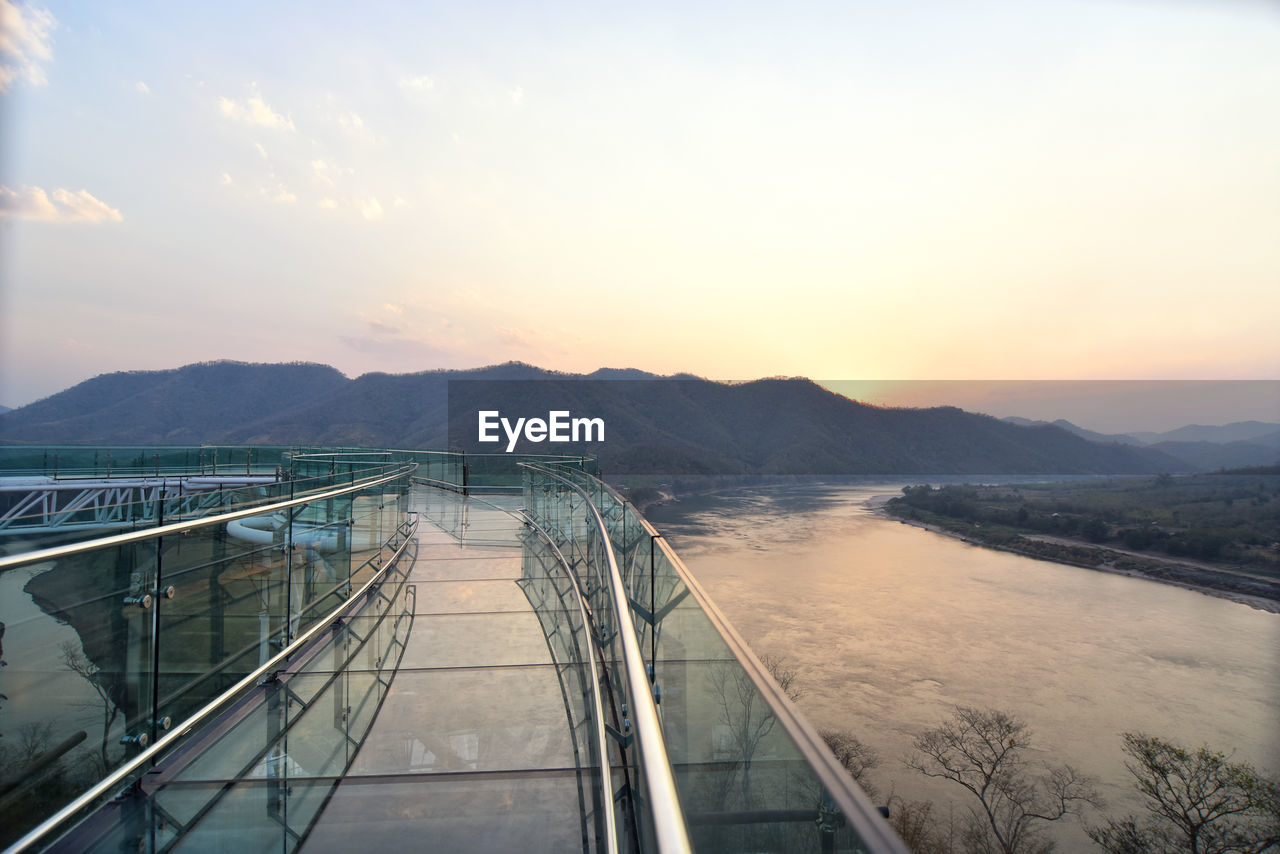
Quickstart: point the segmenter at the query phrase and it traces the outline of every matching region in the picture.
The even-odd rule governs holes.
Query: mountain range
[[[1165,432],[1137,432],[1121,434],[1103,434],[1080,427],[1066,420],[1046,422],[1014,417],[1003,419],[1024,426],[1052,424],[1091,441],[1132,445],[1154,449],[1179,459],[1196,469],[1215,470],[1275,464],[1280,458],[1280,424],[1253,420],[1214,426],[1189,425]]]
[[[1110,437],[1094,440],[1073,425],[1011,422],[950,407],[918,409],[876,407],[845,398],[803,378],[774,378],[742,383],[719,383],[684,374],[663,377],[636,370],[603,369],[587,375],[564,374],[517,362],[477,369],[398,374],[370,373],[351,380],[331,366],[307,363],[255,364],[222,361],[189,365],[177,369],[104,374],[29,405],[0,414],[0,442],[52,444],[305,444],[416,448],[470,446],[471,450],[495,451],[501,448],[473,443],[475,414],[459,402],[462,389],[482,389],[500,379],[513,412],[544,416],[549,399],[579,415],[603,418],[609,429],[604,443],[556,446],[521,444],[517,451],[595,452],[608,472],[819,474],[1093,474],[1182,472],[1219,466],[1191,463],[1161,448]]]

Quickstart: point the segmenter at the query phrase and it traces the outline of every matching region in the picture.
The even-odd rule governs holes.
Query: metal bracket
[[[634,738],[634,734],[631,732],[630,721],[624,718],[624,724],[625,734],[620,732],[612,726],[607,723],[604,725],[607,733],[610,736],[617,742],[621,749],[625,750],[629,748]]]

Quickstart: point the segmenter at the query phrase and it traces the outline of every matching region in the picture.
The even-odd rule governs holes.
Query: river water
[[[1280,775],[1280,615],[1168,585],[992,551],[882,517],[867,505],[873,499],[899,493],[902,481],[838,486],[810,485],[731,490],[651,508],[645,514],[675,547],[689,568],[756,653],[779,656],[800,673],[800,708],[817,727],[847,729],[877,750],[882,764],[870,774],[884,801],[890,788],[906,798],[951,799],[962,810],[966,793],[953,784],[929,780],[902,764],[916,733],[945,719],[955,705],[1000,708],[1030,723],[1035,759],[1069,764],[1098,778],[1109,816],[1141,811],[1123,760],[1121,733],[1138,730],[1189,746],[1205,744]],[[1078,822],[1068,818],[1052,829],[1061,851],[1095,850]]]

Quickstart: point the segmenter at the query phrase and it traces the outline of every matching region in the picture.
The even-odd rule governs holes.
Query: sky
[[[515,360],[575,373],[608,366],[736,380],[779,375],[875,380],[1255,380],[1280,378],[1280,4],[1271,0],[1065,0],[736,3],[28,3],[0,1],[0,404],[20,406],[103,372],[166,368],[215,359],[325,362],[350,375],[470,367]]]

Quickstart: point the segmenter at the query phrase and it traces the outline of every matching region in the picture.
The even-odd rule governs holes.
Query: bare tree
[[[708,678],[728,739],[724,746],[730,759],[737,764],[741,774],[741,787],[744,804],[749,802],[749,781],[751,764],[761,743],[773,730],[777,722],[775,715],[748,674],[735,662],[722,662],[712,666],[708,672]]]
[[[789,699],[793,702],[797,702],[804,693],[804,689],[799,685],[799,671],[791,666],[784,658],[770,654],[766,654],[760,657],[761,662]]]
[[[103,710],[103,726],[99,754],[102,774],[111,767],[108,753],[110,729],[119,714],[119,708],[111,698],[108,688],[102,676],[100,667],[91,661],[75,643],[68,641],[61,644],[63,662],[68,668],[88,682],[100,698]]]
[[[914,753],[905,760],[908,766],[928,776],[953,781],[968,790],[978,803],[972,806],[964,844],[967,850],[1010,854],[1040,854],[1053,850],[1053,842],[1044,837],[1042,826],[1077,812],[1082,803],[1099,804],[1093,782],[1069,766],[1032,768],[1023,755],[1031,743],[1026,723],[1004,712],[957,706],[951,719],[921,734],[914,742]]]
[[[942,816],[935,803],[927,800],[909,801],[895,794],[891,794],[888,800],[889,822],[905,844],[915,854],[955,854],[959,849],[960,830],[957,826],[953,805],[949,804],[946,816]]]
[[[873,799],[878,796],[875,788],[868,777],[868,770],[879,766],[880,758],[877,752],[871,747],[862,742],[850,732],[844,730],[824,729],[819,734],[841,764],[868,795]]]
[[[1194,854],[1250,854],[1280,847],[1280,782],[1260,775],[1251,764],[1230,762],[1229,757],[1206,746],[1191,751],[1164,740],[1139,733],[1125,733],[1124,750],[1130,758],[1126,763],[1150,814],[1144,822],[1133,815],[1089,830],[1090,836],[1110,854],[1145,854],[1149,852],[1179,851]]]

